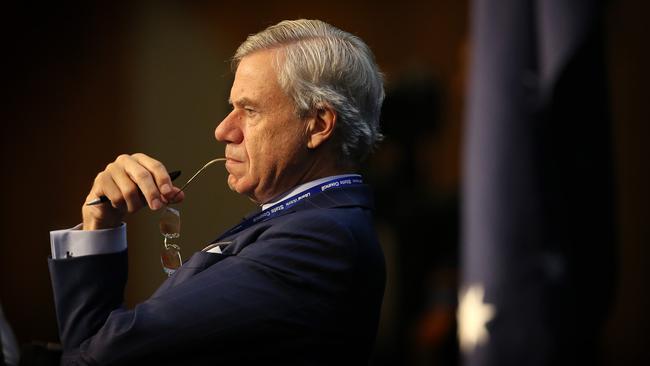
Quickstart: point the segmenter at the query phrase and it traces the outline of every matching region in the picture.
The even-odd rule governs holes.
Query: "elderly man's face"
[[[217,127],[215,131],[216,139],[227,143],[225,153],[227,159],[226,168],[229,172],[228,181],[230,188],[239,193],[247,195],[259,203],[265,203],[277,195],[300,183],[309,168],[305,121],[298,118],[294,110],[292,101],[282,90],[277,80],[277,74],[273,67],[275,50],[266,50],[253,53],[243,58],[238,66],[230,95],[230,101],[233,107],[232,111]]]

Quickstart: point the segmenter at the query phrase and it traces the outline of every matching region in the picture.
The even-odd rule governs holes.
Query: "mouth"
[[[237,170],[236,167],[237,166],[242,163],[242,161],[235,159],[234,159],[231,157],[226,157],[227,161],[226,159],[225,166],[227,171],[232,174],[233,172]]]
[[[243,160],[237,159],[235,156],[239,154],[233,154],[233,150],[236,150],[232,147],[234,146],[227,145],[225,150],[224,153],[226,160],[225,165],[228,171],[230,172],[232,171],[228,168],[230,167],[234,168],[237,165],[243,163]]]

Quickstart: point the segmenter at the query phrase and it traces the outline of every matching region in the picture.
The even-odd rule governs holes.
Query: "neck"
[[[279,189],[271,195],[256,202],[259,204],[265,204],[274,200],[281,195],[302,184],[307,183],[322,178],[330,176],[355,173],[356,169],[350,166],[344,166],[335,159],[331,159],[331,155],[326,159],[320,159],[318,155],[313,157],[316,158],[311,160],[304,165],[300,173],[295,175],[296,178],[292,180],[290,184]]]
[[[325,177],[352,173],[355,171],[351,169],[333,168],[335,167],[327,168],[315,168],[316,169],[306,171],[296,183],[294,186],[296,186]]]

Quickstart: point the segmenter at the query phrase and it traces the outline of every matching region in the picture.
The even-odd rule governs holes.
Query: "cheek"
[[[279,151],[281,151],[283,147],[283,142],[278,137],[277,133],[271,130],[261,130],[250,134],[246,142],[246,152],[250,169],[254,169],[258,166],[263,165],[267,165],[269,161],[273,161],[277,155]]]
[[[295,162],[303,150],[307,152],[305,139],[301,121],[292,120],[288,116],[283,119],[281,119],[262,124],[266,126],[275,125],[277,128],[270,128],[255,130],[249,130],[246,140],[247,159],[249,173],[253,179],[262,179],[266,176],[276,174],[288,166]]]

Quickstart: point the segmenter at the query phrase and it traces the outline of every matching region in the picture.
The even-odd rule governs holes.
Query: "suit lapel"
[[[186,262],[170,277],[161,285],[152,297],[156,297],[160,293],[183,282],[214,264],[226,258],[231,255],[226,254],[212,253],[200,251],[193,254],[190,259]]]

